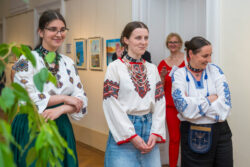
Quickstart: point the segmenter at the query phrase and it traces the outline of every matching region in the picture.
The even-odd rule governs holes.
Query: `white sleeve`
[[[153,109],[152,120],[151,132],[150,133],[155,135],[158,136],[157,143],[162,143],[166,141],[166,121],[165,117],[166,119],[165,113],[166,115],[166,108],[165,95],[163,87],[157,68],[155,68],[156,83],[155,94],[155,105]]]
[[[212,64],[213,67],[211,69],[214,75],[215,81],[215,86],[218,98],[218,99],[213,102],[209,108],[206,114],[206,116],[218,122],[220,122],[225,121],[228,116],[230,112],[231,106],[231,99],[229,87],[224,74],[221,69],[217,66]]]
[[[14,78],[14,82],[18,83],[26,89],[31,99],[35,104],[40,114],[45,110],[48,104],[50,96],[47,92],[40,92],[36,87],[33,81],[33,76],[40,71],[38,69],[33,67],[31,63],[23,56],[22,55],[19,59],[12,68],[12,69],[16,71]],[[37,67],[39,62],[38,60],[37,60],[36,59]]]
[[[80,77],[79,77],[77,69],[73,61],[71,59],[69,60],[73,63],[69,63],[71,64],[70,70],[71,69],[73,80],[72,79],[74,88],[73,94],[70,95],[78,98],[83,101],[83,106],[81,110],[82,111],[77,113],[75,112],[70,114],[71,117],[75,120],[79,120],[83,118],[87,113],[87,108],[88,100],[85,92],[84,91],[83,86],[81,82]]]
[[[205,116],[210,104],[207,98],[202,96],[191,97],[187,96],[187,92],[186,85],[188,81],[186,79],[186,75],[184,69],[182,68],[183,69],[179,69],[173,73],[172,78],[172,95],[175,106],[178,111],[185,119],[189,120],[193,119],[197,119]]]
[[[117,144],[122,144],[130,141],[133,137],[137,136],[133,125],[128,116],[126,112],[118,100],[119,92],[120,86],[119,88],[120,77],[118,74],[115,62],[113,62],[108,66],[104,81],[103,102],[103,108],[106,119],[110,130]]]

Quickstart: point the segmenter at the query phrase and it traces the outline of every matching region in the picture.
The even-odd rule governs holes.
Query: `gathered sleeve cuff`
[[[230,113],[231,107],[232,107],[231,102],[231,97],[229,88],[228,83],[224,74],[222,70],[217,66],[213,64],[212,63],[210,69],[215,76],[213,77],[216,78],[215,83],[216,90],[218,98],[212,104],[211,102],[211,106],[208,111],[206,115],[208,117],[216,121],[216,122],[220,122],[225,121]]]
[[[133,135],[125,140],[119,141],[116,143],[119,145],[130,142],[131,140],[137,136],[139,135],[136,134],[134,135]]]
[[[74,63],[71,59],[67,57],[68,61],[69,63],[70,61],[70,70],[72,74],[71,77],[72,77],[71,81],[73,82],[74,90],[72,94],[70,95],[76,97],[83,101],[83,106],[80,112],[76,113],[76,112],[70,114],[71,118],[75,120],[81,120],[86,114],[87,116],[87,111],[88,99],[85,92],[83,88],[83,85],[80,79],[77,68]]]
[[[152,122],[151,131],[150,133],[155,135],[158,137],[157,142],[161,142],[161,143],[166,141],[166,121],[165,117],[166,111],[165,113],[166,108],[165,95],[162,83],[158,72],[156,68],[155,75],[156,75],[155,96],[155,104],[153,108],[152,115]]]
[[[50,95],[46,92],[41,92],[37,89],[33,80],[33,76],[40,71],[38,69],[33,67],[31,63],[27,60],[26,60],[25,56],[21,56],[19,59],[12,68],[16,72],[14,78],[14,82],[18,83],[19,84],[26,89],[31,99],[35,104],[40,114],[46,109],[50,98]],[[36,60],[37,62],[38,65],[38,60]]]
[[[172,74],[172,95],[175,106],[178,111],[184,118],[188,120],[195,119],[206,116],[206,114],[210,106],[210,102],[209,101],[206,97],[201,96],[191,97],[190,97],[186,94],[188,93],[186,89],[186,75],[183,71],[183,69],[179,69]]]
[[[103,108],[104,112],[108,125],[109,128],[117,144],[122,144],[128,142],[133,138],[137,135],[136,134],[134,127],[127,114],[125,110],[118,100],[119,98],[119,77],[117,73],[116,64],[112,63],[108,66],[104,81],[103,100]]]

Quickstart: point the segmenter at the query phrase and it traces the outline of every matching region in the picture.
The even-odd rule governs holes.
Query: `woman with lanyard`
[[[156,143],[165,142],[165,101],[163,88],[158,71],[156,66],[143,60],[141,57],[148,45],[148,28],[144,23],[135,21],[127,24],[124,29],[121,36],[121,41],[127,50],[127,54],[122,59],[120,58],[109,64],[106,74],[104,84],[104,92],[103,107],[105,115],[110,131],[105,154],[105,167],[161,167],[160,154],[159,149]]]
[[[176,66],[179,67],[185,67],[184,54],[181,50],[183,43],[183,42],[179,34],[175,33],[170,33],[167,37],[166,42],[166,46],[169,50],[170,52],[170,56],[160,62],[158,66],[158,70],[159,72],[164,86],[166,102],[166,119],[168,127],[169,137],[169,166],[172,167],[176,167],[178,160],[179,151],[180,135],[180,131],[179,127],[180,125],[180,121],[177,116],[178,112],[175,107],[171,94],[172,83],[170,73],[172,69],[172,67]]]
[[[224,73],[219,67],[214,64],[211,64],[212,47],[209,41],[208,41],[202,37],[195,37],[185,43],[187,55],[188,66],[179,69],[174,72],[172,76],[172,96],[176,107],[179,113],[178,116],[181,121],[180,132],[181,130],[181,167],[232,167],[233,163],[231,131],[226,120],[231,110],[231,100],[229,88]]]
[[[74,120],[81,120],[86,113],[87,101],[86,93],[85,95],[82,84],[73,61],[68,57],[57,52],[58,49],[62,44],[65,38],[67,30],[66,23],[63,17],[59,12],[52,10],[48,10],[42,14],[39,20],[39,27],[38,31],[40,38],[40,43],[32,53],[36,60],[36,68],[33,67],[30,62],[26,60],[22,55],[13,68],[16,72],[14,77],[14,81],[20,84],[28,91],[29,95],[37,107],[37,111],[47,120],[55,120],[58,127],[59,132],[63,138],[67,141],[68,145],[73,151],[76,158],[76,162],[65,150],[64,161],[60,163],[63,166],[78,166],[75,140],[71,124],[67,115],[68,113]],[[18,114],[15,118],[12,124],[12,133],[18,143],[23,147],[27,144],[29,138],[27,114]],[[57,78],[57,86],[49,82],[44,85],[43,92],[38,91],[33,81],[33,76],[40,71],[40,70],[45,67]],[[21,156],[21,154],[17,148],[13,148],[14,156],[17,166],[27,166],[25,161],[28,150]],[[56,52],[56,57],[53,63],[49,64],[45,61],[45,56],[50,52]]]

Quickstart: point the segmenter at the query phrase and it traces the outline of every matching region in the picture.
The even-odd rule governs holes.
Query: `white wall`
[[[71,0],[65,2],[66,12],[66,18],[67,24],[70,30],[68,34],[65,43],[72,43],[72,54],[68,55],[73,58],[73,39],[78,38],[85,38],[99,36],[104,37],[104,49],[105,47],[105,40],[107,39],[120,38],[121,33],[124,27],[131,19],[131,1],[126,0],[104,0],[106,1],[98,0]],[[106,48],[104,51],[104,70],[102,71],[79,70],[80,76],[85,89],[89,100],[88,111],[88,115],[81,121],[75,123],[81,126],[98,131],[104,133],[108,134],[108,129],[102,108],[103,86],[104,77],[106,69],[106,54],[105,56]]]
[[[248,167],[250,163],[250,157],[249,159],[250,149],[250,129],[249,131],[250,123],[250,114],[249,109],[250,99],[249,97],[250,93],[250,89],[249,85],[250,81],[250,74],[249,76],[250,68],[249,64],[250,60],[249,42],[250,36],[250,13],[249,9],[250,5],[250,1],[246,0],[241,0],[237,1],[231,0],[221,0],[221,48],[220,63],[229,82],[229,86],[231,90],[232,104],[232,114],[229,119],[233,135],[234,157],[236,167]]]
[[[11,16],[6,18],[6,31],[5,33],[6,43],[15,42],[19,44],[25,44],[29,45],[33,47],[34,43],[33,42],[34,37],[33,33],[34,29],[33,17],[34,15],[33,11],[30,11],[25,13],[13,16],[13,17]]]

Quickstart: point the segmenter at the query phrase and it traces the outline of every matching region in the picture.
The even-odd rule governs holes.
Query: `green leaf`
[[[57,85],[57,80],[55,76],[50,72],[48,74],[48,81],[49,81],[55,85],[56,88]]]
[[[44,69],[41,69],[39,73],[39,78],[40,76],[41,81],[46,82],[48,79],[49,74],[48,73],[48,69],[46,68],[42,68]]]
[[[7,107],[5,103],[5,101],[1,96],[0,98],[0,107],[6,114],[7,110]]]
[[[17,83],[12,83],[11,85],[14,89],[13,90],[15,95],[21,100],[26,101],[30,101],[30,100],[29,96],[27,92],[22,86]]]
[[[36,153],[35,147],[32,147],[28,152],[26,158],[26,162],[28,167],[29,166],[36,160],[37,156],[37,151]]]
[[[33,80],[37,89],[41,92],[43,92],[43,89],[44,83],[41,79],[40,77],[40,73],[38,73],[33,76]]]
[[[0,62],[0,76],[2,76],[2,72],[5,70],[5,66],[3,62],[1,60]]]
[[[1,44],[0,45],[0,49],[3,48],[8,48],[10,46],[7,44],[3,43]]]
[[[45,57],[46,62],[50,64],[53,62],[56,56],[55,52],[49,52]]]
[[[8,52],[10,50],[7,48],[0,48],[0,57],[4,57]]]
[[[12,52],[15,56],[19,58],[20,57],[22,53],[18,47],[14,46],[12,48]]]
[[[5,144],[4,143],[0,143],[0,166],[3,167],[1,166],[6,167],[15,167],[14,161],[13,159],[13,155],[10,149],[10,147],[9,147]]]
[[[1,94],[2,99],[4,99],[6,107],[10,109],[14,103],[15,97],[14,93],[13,93],[12,89],[8,88],[10,87],[5,87],[2,91],[2,96]]]
[[[30,61],[35,68],[36,66],[36,59],[35,58],[28,47],[29,46],[23,45],[21,45],[21,48],[25,56],[29,61],[30,59]]]
[[[44,139],[45,135],[44,132],[40,132],[37,137],[35,146],[36,150],[37,151],[39,151],[44,145],[43,144],[45,137]]]

